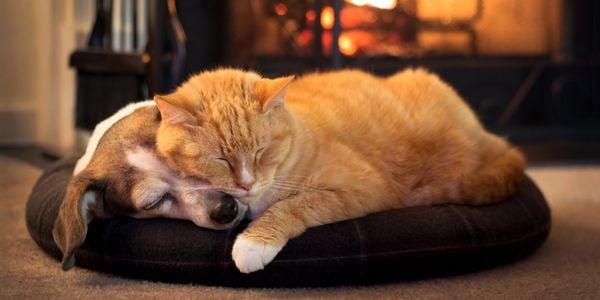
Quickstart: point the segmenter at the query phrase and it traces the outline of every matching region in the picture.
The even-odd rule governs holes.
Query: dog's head
[[[227,194],[212,189],[209,182],[195,179],[181,177],[177,171],[169,168],[164,160],[155,152],[155,135],[160,122],[160,115],[154,105],[150,101],[140,103],[124,108],[112,117],[99,124],[94,131],[85,154],[79,161],[76,167],[54,225],[53,238],[63,254],[63,270],[69,270],[75,263],[74,250],[84,242],[87,232],[87,227],[93,218],[105,218],[120,214],[138,218],[164,217],[190,220],[198,226],[217,230],[231,228],[244,218],[248,207]]]

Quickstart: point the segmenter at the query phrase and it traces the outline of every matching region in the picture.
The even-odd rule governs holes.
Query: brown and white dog
[[[153,101],[145,101],[128,105],[109,118],[98,124],[92,134],[85,153],[76,164],[72,178],[69,183],[53,229],[53,238],[63,254],[62,267],[66,271],[75,265],[74,250],[84,242],[89,222],[95,217],[105,218],[119,214],[140,218],[164,217],[189,220],[201,227],[213,229],[226,229],[234,226],[243,219],[247,211],[247,206],[227,194],[211,189],[209,182],[181,177],[176,170],[170,169],[155,150],[156,131],[160,123],[160,115]]]

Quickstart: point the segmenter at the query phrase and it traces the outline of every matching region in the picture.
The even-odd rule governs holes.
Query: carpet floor
[[[0,154],[0,187],[5,194],[0,199],[0,227],[4,233],[0,235],[0,299],[232,299],[279,298],[330,299],[567,299],[600,299],[600,165],[551,165],[530,167],[527,172],[539,185],[550,203],[553,217],[553,225],[549,238],[540,249],[525,259],[493,269],[456,276],[371,286],[306,289],[242,289],[161,283],[129,279],[79,268],[75,268],[68,272],[62,272],[59,263],[45,254],[28,235],[24,218],[25,204],[31,189],[41,172],[41,166]]]

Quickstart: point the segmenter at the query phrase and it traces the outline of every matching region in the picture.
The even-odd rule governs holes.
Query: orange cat
[[[231,256],[241,272],[248,273],[264,268],[291,238],[296,237],[310,227],[362,216],[370,213],[401,207],[444,203],[485,204],[497,202],[514,192],[516,185],[523,175],[525,160],[522,154],[503,139],[485,131],[473,113],[454,90],[434,75],[422,70],[406,70],[388,78],[380,78],[358,71],[345,71],[307,75],[295,80],[291,77],[264,79],[254,73],[231,69],[222,69],[199,74],[191,78],[172,94],[154,98],[163,118],[157,137],[157,148],[182,175],[207,179],[216,188],[232,195],[250,206],[250,218],[256,218],[236,239]]]

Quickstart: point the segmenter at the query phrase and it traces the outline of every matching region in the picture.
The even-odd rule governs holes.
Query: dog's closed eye
[[[144,204],[142,207],[143,210],[152,210],[160,208],[163,205],[168,202],[172,200],[171,194],[167,193],[166,193],[161,196],[157,198],[153,199],[149,199],[148,203]]]

